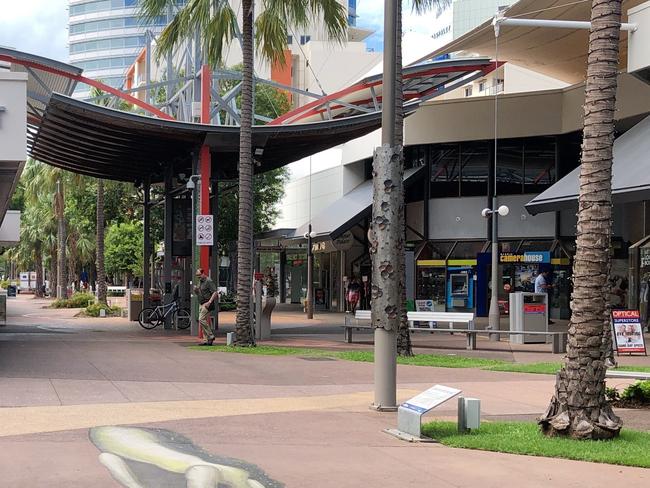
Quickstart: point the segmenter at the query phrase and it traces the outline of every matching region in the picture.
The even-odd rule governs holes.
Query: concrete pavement
[[[194,341],[184,335],[157,330],[145,331],[120,319],[72,319],[69,311],[34,310],[35,302],[23,297],[9,304],[9,325],[0,329],[0,469],[2,486],[119,486],[110,470],[118,469],[99,453],[124,452],[97,446],[88,433],[103,425],[138,427],[149,439],[175,439],[162,454],[192,449],[207,463],[245,466],[252,473],[262,470],[269,479],[290,487],[427,486],[608,486],[616,482],[630,486],[646,486],[650,480],[649,470],[446,448],[438,445],[409,445],[380,432],[396,424],[395,414],[368,411],[372,396],[372,364],[296,357],[268,357],[190,350],[186,346]],[[550,376],[491,372],[471,369],[450,369],[398,366],[398,381],[402,400],[438,382],[459,388],[467,395],[481,398],[484,418],[533,418],[543,411],[553,391],[554,379]],[[165,463],[128,460],[130,470],[144,486],[187,486],[184,475],[164,469]],[[636,412],[621,412],[628,423],[649,429],[647,419]],[[435,409],[431,417],[455,418],[455,401]],[[300,334],[288,335],[278,343],[300,342]],[[540,358],[550,360],[551,353],[523,352]],[[316,344],[333,344],[324,333]],[[500,354],[517,355],[502,344]],[[327,330],[327,317],[318,325]]]

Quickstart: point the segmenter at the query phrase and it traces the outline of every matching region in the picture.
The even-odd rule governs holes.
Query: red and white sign
[[[640,314],[638,310],[612,310],[612,324],[616,348],[619,353],[646,353],[646,348],[644,340],[643,329],[640,320]]]
[[[544,314],[546,311],[546,305],[544,304],[528,304],[524,303],[523,308],[524,314]]]

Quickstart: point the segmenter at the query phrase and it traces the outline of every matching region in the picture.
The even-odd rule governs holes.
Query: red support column
[[[209,147],[205,145],[201,147],[200,156],[200,174],[201,178],[200,193],[200,214],[205,215],[212,214],[210,207],[210,197],[211,159],[211,155]],[[201,69],[201,123],[206,124],[210,124],[211,93],[211,74],[209,65],[203,65]],[[207,246],[200,246],[200,267],[209,273],[210,267],[210,248]]]

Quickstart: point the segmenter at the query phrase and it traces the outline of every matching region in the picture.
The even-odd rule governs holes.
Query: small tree
[[[127,284],[132,276],[142,274],[143,264],[143,230],[140,222],[135,222],[131,223],[126,223],[114,224],[109,227],[106,233],[105,246],[105,266],[108,274],[123,275]]]

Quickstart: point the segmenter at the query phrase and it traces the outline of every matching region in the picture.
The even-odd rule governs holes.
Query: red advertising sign
[[[544,304],[524,304],[523,309],[524,313],[527,314],[544,314],[546,311],[546,305]]]
[[[254,273],[254,279],[259,281],[263,279],[264,278],[264,274],[262,273],[256,273],[258,272]]]
[[[644,340],[643,329],[640,320],[640,314],[638,310],[612,310],[612,323],[614,338],[614,343],[618,353],[646,353],[646,348]]]

